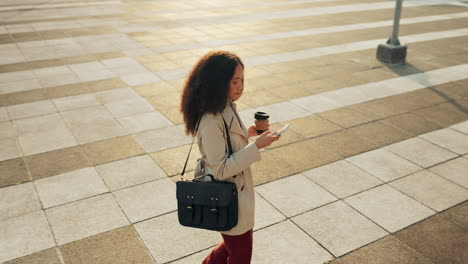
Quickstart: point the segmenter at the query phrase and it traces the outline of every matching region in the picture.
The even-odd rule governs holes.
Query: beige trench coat
[[[255,200],[252,176],[250,165],[255,162],[261,159],[260,153],[255,143],[249,144],[247,129],[238,116],[234,103],[230,101],[227,106],[221,114],[204,114],[201,118],[197,134],[197,141],[202,158],[205,163],[205,172],[212,174],[217,180],[225,180],[235,182],[238,189],[238,202],[239,209],[237,226],[228,231],[221,232],[227,235],[240,235],[248,231],[254,227]],[[224,117],[229,129],[232,147],[234,154],[228,158],[228,148],[225,136],[225,129],[222,116]],[[229,106],[231,102],[234,106]]]

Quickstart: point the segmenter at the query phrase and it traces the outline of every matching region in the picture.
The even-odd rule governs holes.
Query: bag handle
[[[199,119],[197,122],[197,123],[193,137],[193,138],[189,152],[185,162],[183,170],[181,174],[181,180],[183,180],[183,176],[185,173],[186,168],[189,158],[193,145],[195,138],[195,136],[197,132],[199,127],[199,123],[201,122],[201,115]],[[223,119],[224,125],[226,131],[226,135],[229,152],[229,157],[233,154],[229,131],[227,124],[223,116],[221,115]]]

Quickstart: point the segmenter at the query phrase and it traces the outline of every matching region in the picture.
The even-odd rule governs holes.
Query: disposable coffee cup
[[[263,133],[269,129],[269,116],[267,113],[258,111],[260,112],[256,112],[254,116],[255,120],[255,123],[257,134],[260,134],[259,135]]]

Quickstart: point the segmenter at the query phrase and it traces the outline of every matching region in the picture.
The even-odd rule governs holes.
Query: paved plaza
[[[245,92],[236,105],[245,124],[253,124],[253,112],[264,111],[270,114],[273,131],[289,123],[291,128],[279,140],[262,152],[262,160],[253,165],[256,200],[253,264],[402,264],[463,264],[468,260],[468,33],[468,5],[466,1],[434,0],[404,0],[399,40],[408,47],[407,63],[403,65],[386,65],[376,60],[376,47],[387,40],[392,31],[394,0],[139,0],[1,0],[0,5],[0,263],[15,264],[188,264],[199,263],[221,239],[219,233],[181,227],[177,221],[175,186],[190,146],[191,138],[185,135],[179,107],[181,89],[188,71],[201,56],[211,50],[227,50],[238,54],[245,63]],[[189,163],[190,175],[200,154],[195,145]]]

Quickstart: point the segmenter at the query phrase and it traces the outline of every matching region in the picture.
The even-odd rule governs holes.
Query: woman
[[[183,114],[186,131],[186,134],[196,135],[199,148],[206,173],[210,173],[217,179],[235,182],[238,189],[238,225],[228,231],[222,232],[223,241],[209,254],[203,262],[205,264],[219,263],[240,264],[250,264],[252,253],[252,231],[254,224],[254,190],[250,165],[261,159],[259,150],[270,145],[281,137],[269,131],[264,132],[253,143],[249,144],[248,137],[257,136],[256,127],[252,124],[247,130],[239,116],[234,102],[241,97],[244,87],[244,66],[240,58],[230,52],[222,51],[215,51],[207,54],[201,58],[193,68],[185,84],[182,96],[181,110]],[[223,118],[227,124],[234,154],[229,156],[225,135],[225,128]],[[198,131],[195,130],[199,120]]]

